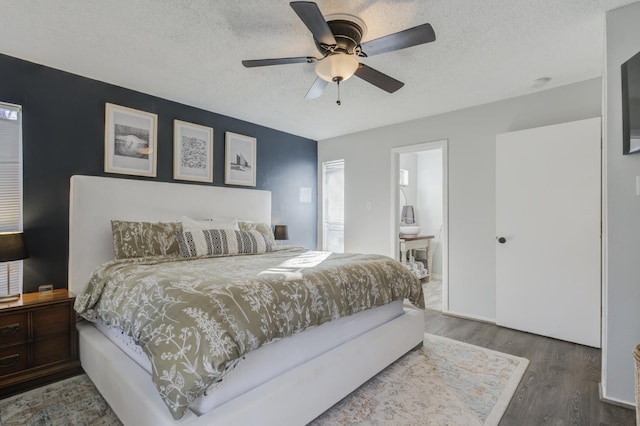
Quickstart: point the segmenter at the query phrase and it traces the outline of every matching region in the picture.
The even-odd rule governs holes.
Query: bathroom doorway
[[[392,221],[391,228],[394,251],[396,258],[404,262],[421,280],[425,294],[425,301],[427,308],[442,311],[448,311],[448,255],[447,244],[448,228],[447,219],[448,215],[447,190],[447,140],[432,142],[396,148],[391,150],[392,170]]]

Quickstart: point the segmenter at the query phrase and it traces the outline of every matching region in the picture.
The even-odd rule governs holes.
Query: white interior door
[[[601,145],[600,117],[580,121],[496,135],[496,318],[499,325],[600,348],[601,216]]]

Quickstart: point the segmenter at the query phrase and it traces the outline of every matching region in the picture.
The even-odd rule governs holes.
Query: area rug
[[[20,394],[0,401],[0,426],[34,426],[38,425],[57,426],[69,425],[80,426],[90,425],[101,426],[121,425],[121,423],[86,374],[83,374]]]
[[[505,411],[528,365],[528,360],[434,335],[425,334],[424,345],[421,349],[410,352],[373,378],[312,422],[312,425],[446,425],[450,426],[497,425]],[[0,424],[5,426],[24,425],[120,425],[118,420],[85,374],[0,401]]]
[[[484,348],[425,333],[424,346],[419,350],[410,352],[356,390],[314,421],[313,425],[442,425],[454,426],[497,425],[505,411],[529,363],[527,359],[489,350]]]

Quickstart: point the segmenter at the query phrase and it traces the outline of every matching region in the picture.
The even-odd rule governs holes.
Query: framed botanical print
[[[197,181],[206,182],[213,182],[213,129],[208,127],[178,120],[174,120],[174,171],[173,178],[179,180]]]

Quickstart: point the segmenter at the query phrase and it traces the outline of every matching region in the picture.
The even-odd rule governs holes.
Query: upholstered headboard
[[[198,219],[212,218],[233,219],[271,223],[271,192],[269,191],[136,180],[76,175],[71,177],[70,195],[69,274],[68,289],[76,295],[84,288],[93,270],[101,264],[114,258],[110,220],[114,219],[142,221],[164,221],[179,220],[183,215]]]

